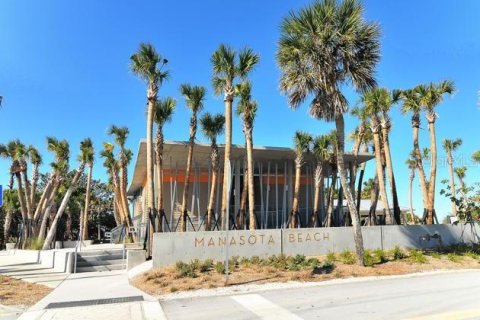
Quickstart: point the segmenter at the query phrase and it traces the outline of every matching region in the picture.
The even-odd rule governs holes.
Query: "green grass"
[[[442,257],[443,256],[439,253],[437,252],[433,252],[429,255],[433,258],[436,259],[441,259]]]
[[[447,255],[447,259],[453,262],[458,263],[463,259],[463,257],[455,253],[448,253]]]
[[[331,252],[329,252],[326,257],[326,260],[330,262],[334,262],[338,260],[337,259],[335,253]]]

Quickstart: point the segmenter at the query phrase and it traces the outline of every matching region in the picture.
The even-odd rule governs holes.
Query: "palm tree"
[[[341,182],[348,205],[353,225],[358,264],[363,265],[363,241],[359,219],[352,193],[348,185],[344,161],[345,128],[343,114],[348,110],[348,103],[340,88],[344,85],[351,83],[358,91],[363,92],[375,86],[374,70],[380,58],[379,43],[380,32],[377,24],[368,22],[363,19],[363,8],[360,2],[353,0],[344,0],[340,2],[333,0],[320,0],[303,9],[298,13],[292,13],[282,23],[277,59],[282,71],[280,83],[281,90],[287,94],[290,106],[296,108],[311,95],[315,96],[310,104],[310,112],[313,117],[330,121],[335,120],[337,132],[337,165]]]
[[[255,207],[254,198],[254,180],[253,149],[253,124],[255,119],[257,108],[257,102],[251,99],[251,85],[249,81],[245,81],[236,86],[236,94],[240,97],[237,108],[237,114],[242,116],[243,122],[243,129],[245,137],[247,156],[247,174],[248,194],[249,216],[249,229],[253,231],[256,227]]]
[[[163,200],[163,152],[164,140],[163,127],[165,123],[171,121],[176,105],[176,100],[170,97],[163,99],[158,99],[155,105],[154,116],[154,121],[157,126],[157,130],[155,140],[155,156],[157,171],[157,189],[158,193],[157,198],[157,208],[160,214],[157,224],[155,229],[160,232],[164,229],[162,226],[164,213]]]
[[[71,182],[65,194],[52,222],[48,233],[43,244],[42,250],[46,250],[50,248],[55,235],[58,223],[66,208],[69,200],[74,190],[77,188],[78,182],[84,170],[86,156],[84,154],[90,152],[89,145],[87,141],[89,139],[84,139],[80,144],[80,154],[78,158],[79,162],[79,165]]]
[[[127,227],[131,227],[131,221],[130,212],[128,204],[127,194],[128,176],[128,165],[131,159],[132,154],[130,150],[125,148],[125,144],[129,134],[129,129],[126,127],[118,127],[113,125],[109,128],[108,133],[109,135],[113,135],[115,142],[119,149],[118,156],[119,179],[120,197],[120,203],[122,207],[124,214],[125,220]]]
[[[101,157],[104,158],[104,166],[107,170],[114,194],[114,205],[117,210],[119,214],[117,219],[119,224],[123,224],[126,220],[126,215],[121,202],[121,193],[118,174],[119,170],[119,165],[115,158],[114,153],[114,145],[110,143],[103,143],[103,149],[100,154]]]
[[[205,226],[206,231],[211,231],[212,218],[214,215],[214,207],[216,191],[217,181],[217,175],[219,168],[219,154],[218,150],[217,139],[218,135],[222,134],[224,130],[225,118],[222,114],[211,115],[210,113],[206,113],[200,120],[203,134],[211,141],[211,152],[210,156],[211,162],[211,170],[212,174],[211,179],[210,195],[207,207],[207,218]]]
[[[413,206],[413,183],[415,176],[415,171],[417,167],[417,162],[415,158],[414,152],[413,151],[410,158],[406,160],[406,164],[408,167],[410,173],[409,178],[409,196],[410,212],[411,216],[412,224],[415,224],[415,218]]]
[[[389,225],[395,222],[391,214],[389,203],[387,195],[382,163],[383,156],[385,156],[385,162],[388,163],[386,155],[386,152],[382,154],[383,146],[381,141],[383,134],[381,128],[381,122],[379,116],[382,106],[389,97],[388,91],[381,89],[375,89],[365,93],[362,97],[362,101],[367,112],[370,118],[371,128],[373,136],[376,161],[376,172],[378,179],[381,198],[385,212],[385,223]]]
[[[454,169],[454,171],[457,176],[459,180],[460,186],[460,190],[459,190],[462,195],[463,203],[464,203],[464,207],[466,207],[467,197],[466,197],[467,192],[466,187],[464,181],[464,179],[466,175],[467,167],[463,166],[464,167],[459,167]]]
[[[420,100],[420,104],[426,112],[426,119],[427,119],[430,137],[431,166],[428,193],[428,197],[426,221],[427,224],[434,224],[434,217],[436,216],[434,207],[435,199],[435,188],[437,164],[437,149],[436,142],[435,123],[437,116],[435,109],[442,101],[444,94],[453,94],[455,87],[453,81],[444,81],[438,84],[431,83],[428,85],[419,87]]]
[[[162,57],[150,43],[141,43],[138,51],[130,57],[131,63],[130,67],[134,74],[138,76],[147,83],[147,131],[146,135],[147,153],[147,200],[146,205],[149,210],[155,210],[154,179],[154,165],[153,142],[153,125],[154,111],[159,88],[168,77],[170,73],[163,69],[169,61]],[[147,255],[151,257],[151,250],[153,239],[153,230],[154,228],[153,221],[150,221],[150,232],[148,240]]]
[[[480,150],[476,151],[472,154],[472,160],[477,163],[480,164]]]
[[[206,92],[205,88],[201,86],[192,86],[188,84],[181,84],[180,91],[185,98],[187,107],[191,110],[190,124],[189,145],[185,180],[182,198],[182,204],[180,216],[180,229],[182,232],[186,232],[187,202],[189,191],[189,186],[193,157],[193,152],[197,127],[197,117],[199,112],[203,109]]]
[[[28,156],[33,167],[32,174],[30,193],[30,202],[32,207],[32,211],[34,207],[35,209],[36,204],[36,200],[37,184],[40,176],[39,173],[39,167],[43,162],[42,156],[41,155],[38,150],[33,146],[29,146],[28,151]],[[33,217],[33,212],[32,215]]]
[[[85,151],[80,154],[81,158],[82,157],[81,161],[85,162],[88,168],[88,172],[86,184],[86,188],[84,209],[83,218],[79,220],[81,220],[82,225],[82,229],[81,240],[87,240],[88,236],[88,215],[90,207],[90,197],[91,191],[92,175],[94,160],[95,151],[94,149],[92,139],[88,138],[82,141],[83,146],[80,147]]]
[[[453,162],[453,157],[452,153],[460,147],[462,143],[462,139],[449,140],[451,139],[445,139],[442,143],[443,147],[447,154],[447,161],[449,166],[450,182],[451,199],[452,215],[457,217],[457,208],[455,200],[456,198],[456,193],[454,173]]]
[[[330,158],[331,146],[331,137],[328,135],[321,135],[316,137],[313,141],[312,146],[312,152],[314,156],[315,162],[315,168],[314,179],[315,187],[313,207],[313,212],[311,216],[310,223],[310,227],[316,227],[318,222],[317,220],[319,216],[322,217],[325,209],[324,200],[321,190],[324,190],[324,170],[326,163]]]
[[[310,152],[311,144],[313,140],[312,136],[308,133],[300,131],[296,131],[294,138],[295,160],[295,179],[293,201],[292,210],[289,218],[290,228],[298,228],[299,210],[299,196],[300,184],[301,170],[305,162],[305,158],[306,154]]]
[[[236,78],[246,79],[247,75],[251,72],[259,60],[259,56],[250,49],[246,48],[242,50],[237,54],[234,49],[222,43],[217,50],[212,54],[211,61],[213,68],[213,75],[212,82],[216,96],[224,94],[226,128],[225,135],[224,171],[228,166],[230,160],[232,133],[232,106],[235,90],[235,82]],[[227,196],[228,190],[228,175],[225,171],[223,177],[222,201],[221,212],[221,223],[223,231],[227,228],[226,223]]]
[[[420,186],[422,194],[422,198],[424,210],[424,215],[426,214],[426,210],[428,203],[428,189],[426,177],[424,168],[423,163],[424,158],[420,149],[419,142],[419,131],[421,123],[420,113],[421,111],[420,97],[419,93],[419,89],[418,87],[408,90],[398,91],[399,98],[403,101],[401,112],[405,114],[410,112],[412,113],[411,122],[413,134],[413,151],[418,171]]]
[[[4,202],[2,208],[5,214],[4,227],[3,225],[4,231],[4,242],[6,243],[9,238],[11,225],[14,215],[17,211],[19,206],[17,194],[12,190],[4,190],[3,197]]]

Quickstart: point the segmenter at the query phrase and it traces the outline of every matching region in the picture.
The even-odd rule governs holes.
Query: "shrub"
[[[470,250],[471,251],[467,251],[464,255],[473,259],[479,259],[479,255],[475,252]]]
[[[462,257],[461,256],[456,254],[457,253],[450,253],[447,255],[447,259],[453,262],[457,263],[461,261],[462,259]]]
[[[373,251],[373,256],[376,260],[376,263],[384,263],[388,261],[385,251],[381,249],[377,249]]]
[[[394,260],[400,260],[405,258],[405,254],[403,250],[398,246],[397,247],[396,245],[392,251],[392,255]]]
[[[427,259],[421,250],[410,249],[409,252],[409,259],[411,262],[418,263],[422,264],[427,263]]]
[[[321,268],[324,273],[331,273],[335,267],[335,266],[334,262],[330,261],[325,261],[322,266]]]
[[[316,258],[311,258],[307,260],[308,265],[313,269],[315,269],[319,267],[320,263],[320,261]]]
[[[337,261],[336,260],[336,256],[335,253],[331,252],[329,252],[326,257],[326,261],[333,262]]]
[[[238,266],[239,262],[239,257],[237,256],[232,256],[229,260],[229,266],[234,268]]]
[[[240,258],[242,259],[238,262],[242,265],[249,265],[251,263],[250,260],[250,259],[243,257],[245,258]]]
[[[375,262],[375,258],[370,250],[365,250],[364,253],[364,265],[368,267],[370,267],[374,266]]]
[[[261,263],[261,259],[257,256],[254,256],[250,258],[250,263],[253,264],[257,264],[257,265]]]
[[[352,251],[346,250],[344,250],[341,254],[340,252],[339,258],[342,263],[349,265],[355,264],[356,262],[356,258]]]
[[[441,257],[442,257],[440,253],[436,252],[432,252],[430,255],[433,257],[431,258],[437,259],[441,259]]]
[[[220,262],[218,262],[215,264],[215,268],[216,272],[220,274],[224,274],[225,272],[225,267],[224,263]]]
[[[196,272],[196,264],[193,260],[190,264],[188,264],[181,262],[177,262],[176,264],[176,268],[180,277],[184,277],[195,278],[197,277]]]
[[[210,271],[213,267],[213,260],[209,259],[206,260],[202,262],[204,263],[200,263],[199,267],[199,271],[202,273],[204,273]]]

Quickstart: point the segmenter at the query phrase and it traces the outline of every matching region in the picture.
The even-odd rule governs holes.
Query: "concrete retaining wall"
[[[74,257],[74,253],[71,249],[49,250],[23,250],[17,249],[11,252],[16,256],[20,256],[25,259],[26,262],[31,263],[38,263],[47,268],[53,268],[57,272],[73,273]]]
[[[179,261],[188,262],[194,259],[206,260],[204,259],[225,260],[227,243],[230,256],[250,257],[254,256],[265,257],[282,253],[289,256],[299,254],[308,256],[323,255],[329,252],[340,252],[344,250],[354,250],[353,230],[350,226],[342,228],[323,228],[243,231],[228,231],[228,239],[225,231],[205,232],[169,233],[154,233],[153,252],[153,266],[156,267],[174,264]],[[480,243],[480,227],[471,225],[421,225],[417,226],[388,226],[362,227],[362,232],[365,249],[382,249],[389,250],[395,247],[426,249],[461,243]]]

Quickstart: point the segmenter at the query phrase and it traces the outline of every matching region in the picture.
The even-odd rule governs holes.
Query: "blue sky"
[[[110,140],[105,131],[111,124],[126,125],[132,131],[127,145],[136,153],[139,139],[145,136],[145,85],[128,70],[129,57],[143,40],[150,42],[169,60],[171,78],[160,90],[160,96],[174,96],[179,102],[173,122],[166,126],[166,139],[186,140],[188,136],[188,112],[178,92],[179,85],[185,82],[206,86],[208,90],[207,112],[224,112],[222,99],[214,96],[210,83],[211,73],[210,54],[223,42],[238,48],[248,45],[261,55],[261,61],[251,78],[259,108],[254,134],[254,143],[260,145],[291,146],[293,133],[299,128],[317,134],[331,130],[334,125],[309,118],[306,106],[294,112],[288,108],[285,97],[278,90],[279,71],[274,58],[281,20],[292,10],[297,9],[310,2],[297,0],[229,1],[225,0],[185,1],[176,0],[162,1],[33,1],[5,0],[0,3],[0,95],[5,96],[3,107],[0,111],[0,143],[16,138],[39,147],[47,163],[52,160],[45,148],[45,136],[50,135],[70,140],[72,155],[77,153],[79,140],[90,136],[99,150],[103,141]],[[442,139],[461,137],[465,143],[457,153],[459,161],[469,165],[467,183],[475,183],[480,172],[469,160],[472,152],[480,148],[478,137],[479,109],[477,103],[480,86],[480,22],[478,18],[480,2],[474,0],[464,1],[429,0],[409,1],[365,1],[366,18],[380,23],[382,31],[382,58],[377,70],[379,85],[391,88],[408,88],[421,83],[450,79],[455,81],[458,90],[453,98],[448,98],[438,109],[437,134],[439,146]],[[394,123],[391,139],[394,163],[401,204],[408,206],[408,172],[404,163],[412,147],[410,118],[401,115],[397,107],[392,114]],[[449,200],[437,195],[437,211],[441,217],[450,211]],[[8,162],[0,159],[0,184],[8,184]],[[243,137],[239,119],[235,119],[233,143],[243,144]],[[447,167],[443,163],[444,153],[440,148],[438,181],[448,177]],[[99,159],[93,173],[96,178],[106,178]],[[416,183],[414,192],[416,209],[421,209],[420,193]],[[352,105],[359,99],[353,91],[346,91]],[[421,145],[428,146],[427,130],[422,130]],[[357,123],[347,116],[347,131],[352,130]],[[372,176],[373,161],[367,175]],[[200,134],[199,141],[206,141]]]

